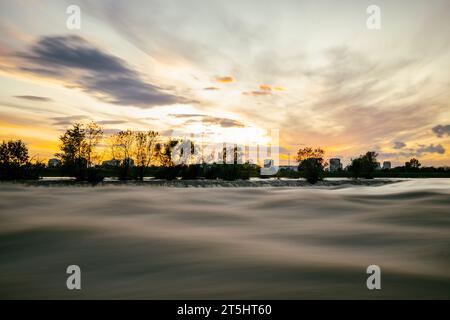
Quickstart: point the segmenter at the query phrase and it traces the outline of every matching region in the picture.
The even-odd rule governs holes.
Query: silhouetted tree
[[[377,160],[378,153],[370,151],[364,155],[352,160],[352,162],[348,169],[352,174],[353,178],[358,178],[363,177],[367,179],[373,179],[373,174],[376,169],[378,165]]]
[[[61,152],[55,155],[61,160],[64,171],[73,176],[78,180],[98,181],[103,179],[98,170],[94,168],[89,168],[92,164],[93,155],[95,148],[102,138],[103,130],[96,124],[92,122],[88,124],[75,123],[71,128],[66,130],[60,137],[60,148]]]
[[[137,175],[138,179],[143,180],[145,172],[145,168],[152,164],[152,162],[155,156],[155,147],[158,135],[158,133],[154,131],[150,131],[146,132],[135,132],[135,154],[137,170]]]
[[[411,161],[405,162],[405,168],[408,170],[417,170],[421,167],[421,163],[415,158],[413,158],[409,160]]]
[[[4,163],[16,165],[22,165],[28,162],[29,159],[28,150],[25,144],[22,140],[18,140],[14,141],[11,140],[7,142],[3,141],[0,145],[0,163]]]
[[[120,165],[119,178],[125,180],[131,178],[131,171],[132,157],[134,144],[136,136],[131,130],[127,130],[116,133],[111,137],[112,145],[112,152],[114,158],[120,160]]]
[[[87,163],[85,150],[86,150],[85,132],[82,123],[75,123],[72,128],[66,130],[64,134],[59,137],[61,143],[60,148],[61,152],[56,154],[57,157],[61,159],[62,165],[65,171],[79,180],[82,180],[86,172],[87,168]]]
[[[306,179],[309,183],[314,184],[318,181],[323,179],[324,171],[324,167],[326,166],[326,162],[324,160],[324,151],[320,148],[313,149],[309,147],[306,147],[298,150],[296,160],[299,162],[298,169],[300,176]]]
[[[92,121],[84,126],[86,145],[85,149],[86,157],[89,166],[93,166],[94,161],[98,160],[96,154],[95,149],[103,138],[103,129],[96,123]]]
[[[40,163],[32,164],[29,159],[28,149],[25,143],[21,140],[2,141],[0,145],[0,180],[25,179],[35,179],[39,178],[39,174],[44,166]]]

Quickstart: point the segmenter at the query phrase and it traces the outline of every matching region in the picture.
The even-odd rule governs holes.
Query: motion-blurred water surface
[[[450,298],[450,179],[421,179],[380,186],[347,186],[340,188],[171,188],[121,185],[117,186],[83,187],[70,186],[42,187],[8,184],[0,184],[0,298],[7,298],[233,298]],[[72,264],[80,265],[82,272],[82,291],[66,290],[66,267]],[[366,267],[372,264],[380,265],[382,272],[382,290],[369,291],[366,286]]]

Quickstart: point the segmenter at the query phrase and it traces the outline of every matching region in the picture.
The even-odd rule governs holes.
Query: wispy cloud
[[[68,126],[74,124],[75,122],[82,121],[93,121],[92,117],[91,117],[84,115],[71,115],[69,116],[60,116],[51,118],[53,125],[58,126]],[[95,122],[101,125],[111,125],[124,124],[129,122],[126,120],[96,120]]]
[[[123,124],[128,122],[124,120],[101,120],[96,122],[99,124],[104,125],[119,124]]]
[[[64,116],[54,117],[50,119],[53,121],[53,125],[58,126],[66,126],[71,125],[75,122],[89,119],[89,117],[82,115],[73,115],[69,116]]]
[[[446,149],[440,144],[437,145],[431,144],[427,145],[419,145],[419,147],[402,149],[401,151],[397,152],[386,152],[380,151],[379,154],[381,157],[388,158],[394,158],[401,157],[405,158],[410,157],[419,157],[429,154],[437,154],[442,155],[446,153]]]
[[[255,96],[265,96],[273,94],[270,92],[272,91],[262,90],[256,90],[252,91],[247,91],[243,92],[244,95]]]
[[[393,148],[396,149],[401,149],[407,146],[406,145],[404,142],[399,141],[395,141],[394,144]]]
[[[218,125],[225,128],[235,127],[242,128],[246,126],[241,122],[236,120],[225,118],[206,116],[202,118],[202,123],[205,123],[213,125]]]
[[[438,125],[434,127],[433,126],[432,130],[435,134],[437,137],[450,136],[450,125]]]
[[[444,147],[440,144],[434,146],[434,144],[431,144],[427,146],[426,145],[422,145],[416,150],[416,154],[419,155],[426,153],[431,153],[444,154],[446,151]]]
[[[264,84],[261,85],[260,84],[257,90],[249,91],[244,91],[243,93],[244,95],[255,96],[268,96],[273,94],[277,92],[280,92],[285,91],[285,88],[280,86],[275,86]]]
[[[215,117],[201,114],[170,114],[170,116],[177,118],[184,118],[189,119],[184,124],[200,123],[208,125],[217,125],[226,128],[235,127],[242,128],[246,125],[239,121],[232,119],[219,117]]]
[[[56,78],[68,82],[99,99],[106,102],[121,105],[130,105],[143,108],[187,102],[187,99],[172,94],[153,84],[144,81],[139,73],[128,66],[124,60],[109,54],[96,47],[81,37],[73,35],[69,36],[46,36],[41,38],[30,48],[29,52],[23,52],[16,54],[26,64],[21,66],[21,70],[43,76]]]
[[[40,96],[28,95],[18,95],[13,97],[15,97],[15,98],[32,101],[39,102],[49,102],[53,100],[47,97]]]

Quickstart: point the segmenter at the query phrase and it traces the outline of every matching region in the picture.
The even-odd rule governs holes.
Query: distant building
[[[53,168],[61,166],[61,161],[59,159],[53,158],[51,159],[49,159],[48,162],[47,166],[50,168]]]
[[[384,161],[383,164],[382,169],[391,169],[391,162],[389,161]]]
[[[120,160],[114,159],[110,159],[112,160],[107,160],[102,162],[102,166],[107,167],[118,167],[120,164]]]
[[[381,170],[381,166],[380,162],[376,162],[376,168],[374,169],[378,170]]]
[[[332,158],[328,161],[330,162],[329,167],[330,172],[335,172],[341,170],[342,170],[342,164],[339,158]]]

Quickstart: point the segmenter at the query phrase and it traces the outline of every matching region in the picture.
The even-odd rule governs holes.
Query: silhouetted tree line
[[[125,130],[116,133],[107,138],[106,145],[101,126],[94,122],[84,124],[76,123],[59,137],[60,142],[59,151],[56,155],[61,161],[61,168],[45,168],[44,164],[37,161],[34,163],[30,160],[27,147],[23,141],[3,141],[0,147],[0,180],[27,179],[38,179],[42,174],[71,176],[80,181],[100,182],[107,176],[115,176],[122,180],[142,180],[146,176],[169,180],[178,179],[217,179],[226,180],[247,179],[260,176],[259,166],[250,163],[238,164],[237,160],[240,156],[238,148],[231,150],[234,164],[225,164],[227,149],[223,149],[223,163],[206,164],[203,160],[196,158],[194,142],[187,140],[162,139],[157,131],[137,131]],[[298,150],[296,159],[299,163],[297,171],[281,169],[278,173],[277,177],[303,178],[313,185],[327,176],[334,176],[371,179],[375,177],[420,177],[424,176],[435,177],[450,177],[450,168],[422,167],[418,159],[413,158],[401,167],[379,170],[376,152],[370,151],[352,160],[347,169],[332,173],[325,171],[327,164],[324,159],[324,149],[306,147]],[[103,148],[108,145],[114,164],[100,163],[102,157],[98,152],[101,142]]]
[[[299,150],[296,158],[299,162],[298,171],[287,169],[280,169],[276,177],[296,178],[303,178],[312,184],[316,183],[326,177],[345,177],[357,179],[361,178],[372,179],[375,177],[409,177],[413,178],[426,177],[450,177],[450,167],[422,167],[420,161],[414,158],[404,163],[406,165],[388,169],[381,169],[377,160],[378,154],[372,150],[352,160],[350,165],[344,170],[339,170],[335,172],[330,172],[325,170],[326,163],[323,158],[324,151],[319,148],[314,149],[310,147],[306,147]]]
[[[417,158],[413,158],[405,163],[404,166],[401,166],[390,169],[384,170],[380,170],[376,172],[376,176],[399,177],[408,177],[412,178],[429,177],[450,177],[450,167],[423,167]]]
[[[96,182],[103,180],[105,170],[116,174],[120,180],[143,180],[144,176],[151,175],[158,179],[164,179],[171,180],[179,178],[184,179],[195,179],[199,178],[232,180],[239,179],[247,179],[257,171],[257,166],[248,164],[215,164],[195,163],[194,153],[195,147],[193,142],[188,140],[179,140],[169,139],[162,141],[157,131],[137,132],[126,130],[115,133],[108,139],[110,152],[113,159],[119,165],[100,165],[96,149],[103,137],[103,131],[98,124],[93,122],[86,124],[75,123],[72,128],[66,130],[64,134],[60,136],[60,152],[55,155],[61,160],[63,173],[70,176],[74,176],[77,180]],[[233,158],[237,159],[236,153]]]

